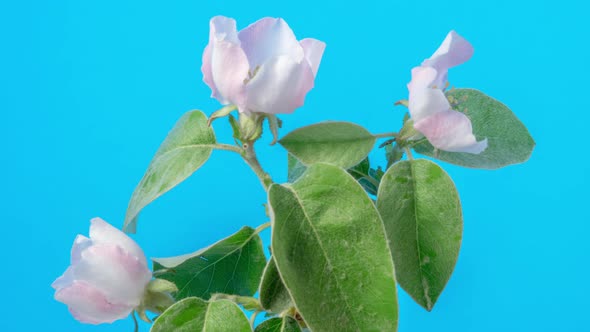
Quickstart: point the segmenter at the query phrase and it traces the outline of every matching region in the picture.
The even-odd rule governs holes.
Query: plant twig
[[[273,182],[269,174],[264,171],[261,166],[257,158],[254,148],[254,142],[244,142],[243,149],[244,152],[242,156],[246,162],[252,169],[259,179],[261,183],[265,190],[267,190]]]
[[[252,315],[250,319],[250,325],[252,329],[253,330],[254,330],[254,326],[257,315],[261,312],[259,311],[255,311]]]
[[[400,134],[396,132],[390,132],[386,133],[374,134],[372,135],[376,138],[378,138],[396,137]]]
[[[134,332],[138,332],[139,331],[139,327],[138,322],[136,316],[136,314],[135,309],[132,313],[132,316],[134,324]]]
[[[255,230],[254,233],[257,234],[269,227],[271,226],[271,221],[270,221],[268,222],[267,222],[258,226]]]
[[[211,148],[221,150],[230,151],[235,152],[241,155],[244,153],[244,150],[237,146],[227,144],[223,144],[219,143],[218,144],[214,144],[210,145]]]
[[[408,158],[408,160],[412,160],[414,159],[410,148],[409,147],[405,147],[404,149]]]

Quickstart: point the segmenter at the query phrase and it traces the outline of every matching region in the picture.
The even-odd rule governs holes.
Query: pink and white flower
[[[108,323],[127,317],[132,311],[140,305],[147,285],[153,276],[147,265],[146,257],[140,247],[130,238],[122,232],[99,218],[91,219],[90,238],[78,234],[75,240],[71,252],[71,264],[62,276],[57,279],[52,285],[55,290],[55,299],[66,304],[74,317],[81,322],[93,324]]]
[[[410,114],[414,122],[414,128],[424,135],[435,148],[446,151],[479,154],[487,148],[487,139],[478,142],[473,134],[471,120],[464,114],[452,109],[450,104],[444,93],[447,83],[448,69],[463,63],[470,59],[473,54],[473,48],[470,43],[455,32],[451,31],[437,50],[429,59],[424,60],[421,66],[412,69],[412,81],[408,83],[409,97],[408,106]]]
[[[309,38],[298,41],[293,32],[284,20],[279,18],[264,18],[238,32],[235,20],[221,16],[211,18],[209,43],[204,51],[202,69],[204,81],[212,90],[212,96],[224,105],[233,104],[237,106],[239,111],[245,113],[263,113],[272,114],[291,113],[297,108],[303,105],[306,94],[312,89],[326,44],[318,40]]]

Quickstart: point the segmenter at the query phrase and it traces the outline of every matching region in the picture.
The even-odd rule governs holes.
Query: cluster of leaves
[[[325,122],[297,129],[278,141],[289,153],[289,183],[270,185],[267,189],[272,235],[270,260],[265,257],[258,229],[245,227],[229,237],[189,255],[154,260],[154,270],[158,277],[173,282],[177,287],[176,302],[155,320],[151,331],[252,331],[253,327],[239,305],[248,311],[263,312],[270,318],[256,327],[254,331],[393,331],[397,330],[398,312],[396,282],[420,305],[427,310],[432,309],[452,274],[461,244],[463,222],[459,196],[452,180],[440,166],[427,159],[402,158],[412,149],[421,154],[453,164],[474,168],[493,169],[528,160],[535,144],[527,130],[506,106],[476,90],[454,89],[446,93],[455,108],[469,116],[477,139],[488,138],[488,148],[480,155],[437,151],[421,137],[394,137],[384,144],[388,163],[386,168],[372,168],[367,157],[381,135],[374,135],[358,125],[342,122]],[[181,118],[157,153],[132,197],[125,223],[126,230],[134,232],[139,210],[188,177],[202,165],[218,145],[213,131],[202,111],[191,111]],[[242,147],[235,147],[236,152],[246,155]]]

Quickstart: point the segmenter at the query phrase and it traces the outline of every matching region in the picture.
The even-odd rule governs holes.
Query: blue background
[[[471,61],[451,71],[452,85],[478,88],[506,103],[528,127],[538,144],[529,162],[495,171],[474,170],[444,165],[456,183],[463,201],[465,222],[464,242],[456,270],[433,312],[426,313],[402,292],[400,296],[400,331],[588,331],[590,316],[587,312],[590,289],[588,281],[589,222],[588,191],[590,169],[585,145],[588,122],[588,10],[582,1],[380,1],[343,2],[308,0],[298,1],[53,1],[3,1],[0,5],[0,129],[2,189],[0,195],[3,331],[132,331],[130,319],[99,327],[79,324],[71,317],[64,305],[54,301],[50,283],[67,268],[71,244],[76,234],[87,234],[89,218],[99,216],[120,227],[130,195],[157,148],[177,119],[185,112],[196,107],[210,113],[218,108],[200,74],[201,54],[208,39],[208,18],[220,14],[236,18],[240,29],[264,16],[283,16],[299,38],[315,37],[328,43],[315,86],[301,109],[284,118],[283,134],[295,128],[327,119],[355,121],[375,132],[398,130],[404,109],[392,107],[393,102],[406,97],[410,69],[433,52],[451,28],[471,41],[476,51]],[[193,177],[144,210],[136,239],[149,256],[161,257],[194,251],[236,231],[243,224],[255,226],[266,221],[262,205],[266,197],[256,178],[238,157],[220,150]],[[285,153],[280,146],[268,147],[268,136],[258,145],[262,163],[279,181],[285,181]],[[224,120],[214,125],[220,138],[230,142],[230,131]]]

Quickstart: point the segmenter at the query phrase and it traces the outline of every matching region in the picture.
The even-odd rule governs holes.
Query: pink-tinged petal
[[[465,114],[452,110],[437,113],[420,121],[414,123],[414,128],[424,134],[430,143],[435,147],[441,150],[452,152],[463,152],[475,154],[479,154],[487,148],[487,139],[477,142],[475,137],[472,132],[472,127],[471,122]]]
[[[76,281],[70,286],[56,291],[55,295],[55,299],[65,304],[69,307],[70,311],[76,319],[84,323],[96,324],[105,323],[111,323],[119,319],[127,317],[134,308],[123,304],[118,304],[110,302],[102,292],[84,281]]]
[[[212,92],[211,96],[219,100],[221,104],[240,103],[242,96],[243,82],[248,76],[249,66],[245,54],[241,48],[235,20],[221,16],[216,16],[210,20],[210,34],[209,43],[203,53],[203,63],[201,68],[204,82],[211,88]]]
[[[124,249],[132,255],[136,256],[144,265],[147,265],[145,256],[141,248],[137,245],[138,244],[120,230],[109,224],[100,218],[95,218],[91,220],[90,232],[89,230],[90,238],[94,244],[109,244],[116,245]]]
[[[82,252],[80,260],[78,264],[72,266],[73,272],[73,277],[77,280],[82,280],[102,291],[105,296],[110,302],[123,303],[134,306],[139,305],[146,286],[152,277],[151,272],[138,258],[130,254],[120,247],[113,245],[95,245]]]
[[[307,61],[295,62],[290,57],[284,56],[280,56],[270,60],[261,67],[255,76],[246,86],[247,99],[244,107],[239,110],[243,112],[255,112],[273,114],[291,113],[297,108],[303,105],[305,97],[314,84],[314,75]]]
[[[317,76],[317,74],[326,45],[324,42],[311,38],[307,38],[300,41],[300,43],[303,49],[305,57],[312,69],[314,76]]]
[[[53,282],[51,286],[56,290],[57,290],[70,286],[75,280],[74,272],[72,267],[71,266],[66,269],[66,270],[63,275],[58,278]]]
[[[83,251],[92,245],[92,241],[88,238],[82,235],[78,235],[75,239],[71,252],[71,258],[70,262],[71,264],[75,264],[79,261],[82,250]]]
[[[443,42],[431,57],[422,63],[423,66],[430,66],[435,68],[440,71],[456,66],[465,62],[471,58],[474,52],[472,45],[466,40],[454,31],[450,31]]]
[[[222,16],[215,16],[210,21],[210,41],[214,40],[221,41],[227,41],[239,45],[240,43],[238,36],[236,21],[234,19]]]
[[[419,89],[411,90],[409,96],[408,107],[411,117],[414,121],[414,123],[418,122],[435,114],[449,110],[451,107],[447,99],[442,90],[425,88],[427,89]]]
[[[211,64],[212,62],[212,49],[217,41],[227,40],[227,41],[235,43],[239,45],[239,40],[237,36],[237,32],[236,23],[233,19],[221,16],[215,16],[210,21],[210,28],[209,43],[206,47],[203,53],[201,70],[203,74],[203,81],[211,88],[212,92],[211,96],[217,99],[221,99],[214,82]]]
[[[431,88],[437,77],[438,73],[436,69],[429,67],[420,66],[418,67],[414,67],[411,71],[411,81],[407,85],[407,87],[410,92],[414,90],[420,90],[428,88]]]
[[[244,86],[244,82],[249,76],[249,67],[248,60],[243,50],[238,45],[225,41],[219,41],[214,44],[211,51],[211,70],[213,81],[218,93],[215,97],[223,104],[234,104],[238,105],[243,102]]]
[[[287,56],[298,63],[303,60],[304,56],[303,49],[297,40],[293,32],[285,21],[280,18],[269,18],[267,17],[260,20],[240,31],[238,35],[243,49],[247,56],[250,66],[253,70],[257,67],[278,56]]]
[[[203,74],[203,81],[208,85],[212,92],[210,96],[219,100],[219,92],[218,92],[214,82],[213,77],[211,65],[212,60],[211,57],[212,51],[212,47],[209,43],[204,50],[202,58],[202,63],[201,70]]]

